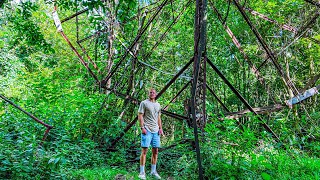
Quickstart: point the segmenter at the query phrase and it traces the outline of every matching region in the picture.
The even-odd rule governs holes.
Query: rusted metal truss
[[[162,96],[173,83],[193,64],[192,78],[187,82],[161,111],[165,115],[178,120],[187,121],[188,125],[194,129],[194,148],[197,154],[197,159],[199,170],[199,179],[203,179],[203,173],[198,133],[202,131],[206,124],[208,119],[206,110],[207,90],[214,97],[223,108],[227,118],[236,118],[243,117],[246,113],[251,112],[256,115],[280,110],[287,106],[275,102],[271,92],[266,87],[264,78],[259,71],[267,63],[270,58],[279,75],[283,78],[285,85],[297,95],[299,92],[289,77],[283,70],[276,57],[306,33],[313,25],[319,15],[319,11],[316,11],[311,18],[307,21],[298,29],[286,24],[281,24],[262,14],[247,7],[242,7],[237,0],[232,0],[235,5],[252,31],[267,55],[267,57],[257,68],[254,62],[250,59],[241,46],[241,43],[227,25],[226,21],[211,1],[209,1],[211,8],[214,12],[232,41],[248,64],[252,72],[273,100],[274,104],[270,106],[257,108],[253,108],[248,102],[222,73],[214,63],[208,59],[206,47],[206,23],[207,0],[196,0],[195,5],[196,9],[195,13],[194,38],[194,54],[190,59],[163,87],[159,92],[156,99]],[[81,43],[107,33],[107,29],[98,30],[93,34],[81,39],[77,39],[77,43],[84,54],[99,74],[104,75],[104,78],[100,80],[96,74],[92,71],[87,63],[62,31],[60,32],[85,67],[101,88],[104,88],[117,96],[122,98],[127,102],[137,106],[140,102],[136,97],[135,93],[130,91],[138,84],[134,84],[138,73],[143,74],[146,67],[157,70],[157,68],[147,64],[147,63],[153,52],[161,43],[186,10],[193,2],[189,0],[180,12],[174,17],[169,25],[156,43],[152,46],[151,50],[139,59],[135,52],[135,48],[150,25],[161,12],[163,8],[169,4],[170,0],[164,0],[149,12],[153,12],[147,23],[143,26],[139,30],[137,35],[128,47],[119,40],[122,46],[125,50],[123,54],[107,75],[103,74],[88,53]],[[295,35],[294,40],[282,48],[276,55],[267,44],[255,26],[251,21],[246,13],[246,11],[265,20],[273,23],[285,30],[292,31]],[[214,71],[245,106],[247,109],[236,112],[231,112],[228,108],[220,99],[207,82],[207,64]],[[187,115],[182,115],[168,111],[169,104],[178,100],[176,99],[191,85],[190,91],[191,99],[187,99]],[[112,150],[120,140],[139,119],[135,116],[127,125],[121,133],[110,142]],[[280,142],[280,139],[274,131],[258,116],[262,127],[273,136],[276,141]],[[106,86],[108,80],[115,77],[118,72],[121,76],[112,88]],[[63,20],[65,22],[88,11],[88,9],[84,9]],[[305,1],[319,7],[319,3],[309,0]],[[314,84],[319,77],[317,75],[314,79],[309,81]],[[237,121],[238,125],[242,126],[241,122]],[[320,44],[317,39],[312,40]],[[140,75],[141,80],[144,75]],[[126,74],[121,72],[130,72]],[[128,58],[129,53],[131,57]]]

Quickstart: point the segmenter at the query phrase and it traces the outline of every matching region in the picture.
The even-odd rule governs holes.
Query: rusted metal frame
[[[292,90],[296,89],[293,83],[289,77],[284,73],[282,68],[280,64],[278,62],[277,58],[273,53],[264,40],[260,34],[255,26],[254,26],[249,18],[240,5],[238,1],[239,0],[233,0],[234,3],[251,29],[267,54],[268,56],[272,61],[278,72],[283,79],[284,77],[284,82],[288,88],[289,88]]]
[[[202,82],[202,88],[201,86],[202,94],[202,106],[203,120],[203,124],[201,128],[202,132],[205,130],[203,129],[206,125],[207,118],[206,109],[206,96],[207,92],[206,87],[207,87],[206,76],[206,62],[207,58],[206,55],[203,59],[202,63],[202,67],[200,72],[202,77],[203,78],[201,84]]]
[[[305,26],[303,26],[298,30],[297,31],[296,36],[295,34],[294,40],[282,48],[277,54],[278,55],[282,54],[285,50],[300,38],[310,29],[310,27],[315,20],[319,17],[319,13],[316,13],[315,16],[308,21]],[[268,62],[269,58],[268,56],[259,66],[257,70],[259,70]]]
[[[122,71],[122,69],[119,70],[119,71],[121,70],[122,73],[119,72],[119,76],[120,76],[118,80],[118,81],[115,82],[114,85],[113,89],[124,89],[124,87],[128,84],[126,83],[122,83],[127,80],[127,77],[125,76],[128,69],[129,69],[130,65],[126,65],[128,66],[124,66]],[[131,59],[129,59],[128,64],[133,60]]]
[[[297,33],[297,28],[294,27],[286,24],[281,24],[277,22],[278,21],[272,19],[265,15],[253,10],[253,9],[246,7],[245,6],[244,10],[248,11],[253,15],[257,16],[265,20],[273,23],[283,28],[284,29],[294,33]]]
[[[53,127],[53,126],[50,125],[45,123],[37,118],[35,116],[21,108],[21,107],[17,105],[8,99],[4,96],[0,94],[0,98],[1,98],[5,101],[13,106],[24,113],[30,117],[38,123],[46,127],[46,130],[44,134],[41,143],[40,141],[39,147],[42,146],[43,142],[45,141],[48,134]]]
[[[60,33],[67,42],[71,48],[78,57],[80,60],[80,61],[86,68],[89,72],[92,77],[97,81],[95,82],[99,82],[99,79],[97,77],[92,71],[88,65],[84,60],[77,50],[76,49],[72,44],[62,30]]]
[[[66,18],[62,20],[61,19],[61,23],[63,23],[73,18],[86,12],[90,9],[88,8],[86,8],[82,10]]]
[[[47,128],[40,143],[38,147],[38,149],[42,146],[47,137],[49,133],[52,128]]]
[[[132,44],[130,45],[129,49],[131,52],[133,48],[140,39],[150,25],[151,23],[163,8],[168,2],[170,0],[164,0],[162,4],[158,7],[158,9],[149,20],[146,25],[136,37]],[[118,62],[110,73],[109,72],[106,78],[105,78],[101,84],[103,85],[101,86],[105,86],[106,82],[110,79],[120,66],[128,54],[130,52],[126,51],[121,60]]]
[[[230,112],[230,111],[220,99],[211,88],[207,85],[207,88],[210,92],[215,98],[224,109],[228,112]]]
[[[203,90],[204,95],[202,96],[204,97],[203,102],[203,108],[204,112],[203,112],[205,117],[204,126],[205,128],[207,118],[206,107],[206,103],[207,87],[207,64],[206,62],[207,58],[205,55],[203,63],[204,69],[204,73],[203,71],[204,75]]]
[[[277,54],[277,56],[280,55],[289,47],[304,35],[308,30],[305,31],[301,34],[298,36],[294,38],[294,40],[289,43],[282,48]],[[268,56],[259,66],[257,69],[257,71],[261,70],[262,67],[268,62],[269,58]]]
[[[274,105],[263,107],[253,108],[257,114],[264,114],[272,112],[279,111],[286,107],[285,105],[279,104],[274,104]],[[226,113],[226,118],[233,119],[239,118],[245,116],[247,113],[252,112],[248,109],[247,109],[240,111],[236,112]],[[315,88],[319,89],[320,87],[320,85],[319,85]],[[307,89],[308,87],[307,85],[304,89]],[[300,102],[307,100],[305,99]],[[307,90],[303,90],[305,91]],[[294,105],[296,105],[295,103]],[[221,117],[220,119],[222,119]]]
[[[312,0],[303,0],[309,3],[318,7],[319,9],[320,7],[320,3],[319,2],[315,2]]]
[[[167,110],[167,109],[172,102],[176,102],[174,101],[176,100],[179,95],[180,97],[180,95],[188,86],[191,82],[191,79],[189,82],[185,84],[182,88],[170,101],[163,109],[166,110]]]
[[[201,159],[200,148],[198,134],[198,129],[196,119],[196,105],[197,91],[197,87],[199,79],[200,66],[201,62],[201,58],[203,57],[203,52],[205,54],[206,50],[205,35],[206,31],[205,18],[206,5],[206,0],[196,0],[195,18],[194,43],[194,49],[193,66],[194,64],[193,71],[193,79],[191,91],[191,110],[193,125],[194,132],[195,146],[197,158],[198,168],[199,179],[202,180],[204,179],[203,174],[203,169]]]
[[[264,79],[261,75],[259,71],[255,66],[248,56],[242,48],[240,43],[229,27],[225,24],[223,24],[222,25],[227,32],[229,36],[234,44],[238,49],[243,56],[244,58],[247,62],[250,67],[251,71],[253,72],[260,83],[265,89],[270,96],[271,94],[267,88],[265,87],[266,85]],[[209,1],[212,8],[218,17],[219,21],[222,23],[223,23],[223,20],[221,15],[217,9],[212,2],[213,1]],[[273,96],[271,96],[274,102],[275,102],[275,100]]]
[[[188,68],[193,61],[194,58],[191,58],[189,62],[173,77],[164,87],[157,95],[156,98],[157,99],[165,92],[178,77]]]
[[[219,76],[225,83],[242,102],[248,109],[256,115],[258,115],[256,111],[251,107],[247,101],[236,89],[226,78],[214,64],[208,59],[207,61],[212,68]],[[275,139],[279,142],[281,142],[279,138],[267,124],[263,122],[262,118],[259,116],[257,116],[261,123],[260,123],[268,132],[272,134]]]
[[[174,20],[169,26],[166,30],[161,36],[159,39],[154,45],[149,52],[143,59],[147,60],[152,54],[153,52],[166,36],[167,34],[176,23],[177,23],[181,16],[186,10],[190,5],[191,4],[191,0],[189,0],[182,10],[180,12],[176,18]]]
[[[161,70],[162,69],[156,68],[156,67],[146,63],[142,61],[138,60],[138,62],[140,65],[144,65],[144,66],[149,68],[153,70],[161,72],[161,73],[173,76],[175,76],[175,74]],[[192,79],[191,77],[187,76],[179,76],[179,78]]]

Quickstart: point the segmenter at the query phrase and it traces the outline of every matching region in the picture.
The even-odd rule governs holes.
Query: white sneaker
[[[161,179],[160,175],[156,172],[152,172],[154,173],[151,173],[151,176],[155,177],[157,179]]]
[[[139,174],[138,178],[139,176],[139,179],[146,180],[146,176],[145,173],[143,174]]]

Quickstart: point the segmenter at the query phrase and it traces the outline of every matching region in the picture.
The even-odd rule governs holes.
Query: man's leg
[[[151,175],[152,175],[157,179],[161,179],[161,178],[157,172],[156,169],[157,160],[158,156],[158,149],[160,146],[160,137],[158,133],[153,133],[152,146],[153,148],[152,149],[151,166]]]
[[[150,132],[146,131],[148,132],[145,134],[141,134],[141,144],[142,150],[141,148],[140,165],[140,169],[139,178],[142,179],[146,179],[145,172],[146,155],[147,155],[148,148],[150,145],[152,137]]]
[[[145,169],[146,157],[148,149],[149,148],[143,148],[141,149],[140,164],[140,174],[145,174]]]
[[[156,166],[158,155],[158,148],[152,148],[152,152],[151,163],[151,173],[156,173]]]

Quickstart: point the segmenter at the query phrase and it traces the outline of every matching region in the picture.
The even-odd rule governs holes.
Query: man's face
[[[151,99],[155,99],[156,95],[156,91],[153,89],[152,88],[149,92],[149,98]]]

